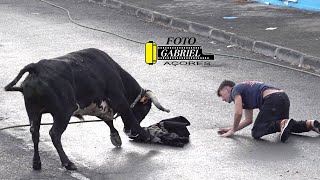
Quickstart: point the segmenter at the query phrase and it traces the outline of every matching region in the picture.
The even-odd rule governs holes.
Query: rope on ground
[[[250,61],[258,62],[271,65],[284,68],[287,69],[288,69],[304,73],[315,76],[320,78],[320,75],[315,73],[292,67],[279,64],[266,61],[264,61],[252,58],[239,56],[233,55],[224,54],[220,53],[206,53],[208,54],[212,54],[216,56],[220,56],[229,57],[237,59],[249,60]]]
[[[244,57],[233,55],[224,54],[220,53],[208,53],[207,51],[207,54],[212,54],[216,56],[230,57],[231,58],[247,60],[253,61],[280,67],[304,73],[315,76],[320,78],[320,75],[318,74],[291,67],[274,63],[260,60],[252,58]],[[142,42],[141,42],[128,38],[122,36],[114,33],[99,29],[83,25],[74,21],[71,16],[69,10],[65,8],[49,2],[44,0],[40,0],[40,1],[48,4],[55,7],[63,10],[66,12],[67,12],[69,20],[73,23],[81,27],[105,33],[116,36],[123,39],[140,44],[146,44]],[[81,121],[73,122],[69,122],[69,124],[87,123],[92,122],[100,122],[105,120],[83,120]],[[16,128],[21,127],[27,127],[31,125],[29,124],[23,124],[25,125],[20,125],[10,126],[2,128],[0,128],[0,131],[8,129]],[[53,123],[42,123],[39,125],[53,125]]]
[[[96,122],[100,122],[105,120],[81,120],[83,121],[70,122],[67,124],[76,124],[83,123]],[[16,128],[21,127],[27,127],[31,125],[29,124],[23,124],[25,125],[20,125],[10,126],[2,128],[0,128],[0,131],[8,129]],[[42,123],[39,125],[53,125],[53,123]]]
[[[247,57],[243,57],[234,55],[223,54],[219,53],[209,53],[207,54],[212,54],[216,56],[230,57],[231,58],[247,60],[251,61],[258,62],[275,66],[300,72],[315,76],[320,78],[320,75],[312,72],[307,71],[300,69],[295,68],[288,66],[283,65],[275,63],[264,61],[252,58]],[[65,8],[49,2],[44,0],[40,0],[40,1],[48,4],[55,7],[63,10],[66,12],[67,12],[69,20],[73,23],[81,27],[105,33],[116,36],[125,40],[126,40],[140,44],[146,44],[144,43],[139,41],[124,37],[115,33],[114,33],[99,29],[83,25],[73,20],[68,9]]]
[[[57,8],[64,10],[67,14],[70,21],[75,24],[81,27],[89,29],[96,31],[102,32],[105,33],[116,36],[120,38],[124,39],[128,41],[134,42],[140,44],[146,44],[142,42],[141,42],[128,38],[125,37],[108,31],[95,28],[84,25],[81,24],[73,20],[68,9],[65,8],[52,3],[44,0],[40,0],[40,1],[48,4]]]

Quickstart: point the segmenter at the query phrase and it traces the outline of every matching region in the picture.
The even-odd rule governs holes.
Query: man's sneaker
[[[281,131],[280,138],[281,142],[285,142],[289,137],[291,133],[291,129],[294,123],[294,120],[292,119],[288,119],[290,120],[282,120],[280,124]]]
[[[318,133],[319,135],[320,133],[320,123],[316,120],[315,119],[312,123],[312,130]]]

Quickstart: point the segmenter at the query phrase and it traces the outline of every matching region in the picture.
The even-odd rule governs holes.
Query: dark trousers
[[[252,131],[252,137],[256,139],[258,139],[265,135],[277,132],[280,132],[280,124],[281,120],[285,119],[289,119],[290,100],[285,92],[276,92],[278,93],[273,93],[267,96],[263,99],[263,103],[259,113],[255,121]],[[307,128],[305,121],[294,121],[294,124],[291,130],[291,132],[298,133],[311,131]]]

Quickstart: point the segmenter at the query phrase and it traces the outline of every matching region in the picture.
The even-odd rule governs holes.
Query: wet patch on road
[[[10,118],[8,117],[4,117],[0,116],[0,121],[5,120]]]
[[[205,65],[201,67],[209,67],[207,68],[212,67],[225,67],[229,65],[226,63],[221,63],[211,62],[210,65]]]

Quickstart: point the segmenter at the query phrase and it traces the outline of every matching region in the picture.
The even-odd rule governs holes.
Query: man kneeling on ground
[[[230,104],[233,100],[235,105],[234,122],[232,128],[221,128],[217,131],[221,136],[226,137],[232,136],[237,131],[249,125],[253,122],[253,109],[259,108],[260,111],[254,123],[252,130],[252,137],[255,139],[259,139],[265,135],[280,132],[280,139],[283,143],[288,139],[291,133],[300,133],[312,130],[320,134],[320,123],[316,120],[296,121],[292,119],[289,119],[289,115],[290,101],[286,93],[282,90],[266,84],[262,82],[250,81],[237,84],[231,81],[226,80],[222,82],[217,91],[217,95]],[[244,108],[245,119],[241,121]]]

